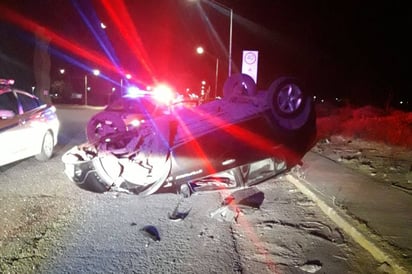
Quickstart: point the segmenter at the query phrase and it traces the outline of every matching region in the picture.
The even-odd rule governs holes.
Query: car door
[[[17,98],[15,93],[11,92],[7,92],[0,95],[0,109],[14,114],[1,117],[0,124],[0,165],[2,165],[13,162],[21,158],[26,145],[22,139],[21,128],[21,123],[20,119],[18,103]]]
[[[0,121],[0,165],[4,165],[22,159],[33,156],[38,153],[41,145],[42,137],[44,133],[44,124],[41,120],[42,111],[38,99],[22,92],[16,91],[10,91],[0,95],[0,109],[12,111],[15,115],[6,117]]]
[[[19,92],[16,94],[18,98],[19,116],[19,122],[18,137],[22,142],[19,152],[22,158],[29,157],[39,153],[41,145],[45,130],[45,124],[43,114],[43,110],[40,106],[40,102],[37,98],[24,93]]]

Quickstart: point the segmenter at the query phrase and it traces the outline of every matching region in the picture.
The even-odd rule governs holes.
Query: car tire
[[[295,78],[287,77],[283,77],[274,81],[270,86],[268,92],[268,100],[273,117],[280,127],[286,130],[298,130],[305,126],[305,125],[311,118],[313,110],[313,106],[310,98],[299,81]]]
[[[79,187],[85,190],[90,191],[96,193],[102,193],[106,192],[110,190],[110,186],[108,186],[103,182],[101,178],[97,173],[93,171],[87,174],[84,181],[80,183],[76,183]]]
[[[150,195],[157,191],[163,184],[169,175],[171,168],[171,159],[169,147],[159,135],[158,131],[152,125],[146,124],[135,131],[111,135],[110,141],[106,142],[106,145],[111,143],[115,146],[120,146],[116,149],[113,147],[100,148],[100,152],[106,149],[109,153],[93,159],[93,165],[97,175],[104,188],[111,188],[112,183],[120,176],[123,181],[119,186],[135,194],[142,195]],[[94,184],[93,180],[90,184]]]
[[[35,155],[35,158],[40,161],[45,161],[51,158],[53,154],[54,144],[54,139],[53,134],[49,131],[48,131],[44,134],[42,142],[41,151],[39,154]]]
[[[92,117],[88,123],[86,128],[86,132],[87,138],[90,143],[95,143],[99,141],[103,137],[109,134],[122,132],[126,131],[126,126],[124,122],[119,115],[114,114],[110,113],[101,112]],[[107,130],[110,129],[110,131]]]
[[[246,74],[238,73],[239,74],[234,74],[227,79],[224,84],[223,89],[223,98],[227,98],[229,99],[240,95],[247,96],[254,96],[256,93],[257,87],[256,89],[256,84],[252,77]]]
[[[139,193],[139,195],[146,196],[150,195],[154,193],[160,189],[160,188],[164,183],[168,177],[170,173],[172,165],[172,163],[170,155],[169,155],[166,160],[163,167],[164,172],[162,174],[154,183],[149,186],[144,190]]]

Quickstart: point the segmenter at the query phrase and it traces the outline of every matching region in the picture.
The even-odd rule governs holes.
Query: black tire
[[[155,129],[150,125],[141,126],[138,131],[121,134],[116,134],[119,136],[110,135],[114,146],[120,145],[119,150],[117,150],[112,147],[107,150],[112,153],[99,157],[93,158],[93,166],[100,181],[104,187],[111,187],[112,182],[120,175],[125,182],[119,186],[139,195],[150,195],[157,191],[163,184],[169,175],[171,168],[171,161],[169,148],[162,138],[160,138]],[[125,146],[129,146],[131,141],[134,145],[128,149],[124,150],[120,149]],[[122,163],[118,160],[121,158],[125,159],[127,154],[128,160]],[[143,142],[133,143],[140,139]],[[115,151],[122,151],[120,154]],[[93,180],[90,184],[94,184]]]
[[[101,112],[92,117],[88,123],[86,128],[86,132],[87,138],[90,143],[94,143],[98,142],[101,138],[110,134],[122,132],[126,131],[126,125],[122,119],[119,114],[113,113]]]
[[[257,87],[256,89],[256,84],[253,79],[249,75],[245,74],[237,73],[239,74],[234,74],[227,79],[224,84],[223,89],[223,98],[230,98],[241,95],[246,96],[254,96],[256,93]]]
[[[88,173],[84,181],[80,183],[76,183],[79,187],[85,190],[90,191],[96,193],[103,193],[109,191],[110,187],[106,185],[95,171],[91,171],[93,172]]]
[[[313,105],[310,97],[304,89],[302,84],[296,78],[283,77],[276,80],[270,85],[268,95],[268,100],[272,114],[279,126],[286,130],[298,130],[305,126],[305,125],[311,118],[313,110]]]
[[[103,193],[109,191],[111,187],[108,183],[113,179],[106,171],[101,162],[99,158],[95,158],[90,164],[92,165],[92,169],[86,174],[83,182],[75,182],[82,189],[97,193]],[[164,164],[163,169],[164,171],[160,177],[156,181],[149,185],[144,187],[137,186],[133,187],[133,184],[127,184],[132,187],[129,190],[135,194],[140,195],[147,196],[152,194],[159,190],[159,189],[164,183],[170,173],[171,167],[171,160],[169,156]]]
[[[43,137],[41,151],[39,154],[35,155],[35,158],[40,161],[46,161],[51,158],[53,154],[54,144],[54,138],[53,134],[49,131],[47,131]]]
[[[96,157],[92,159],[88,159],[93,155],[86,153],[87,157],[80,152],[81,150],[86,151],[77,146],[66,152],[62,157],[62,161],[65,165],[65,169],[64,171],[69,178],[74,183],[79,187],[85,190],[97,193],[103,193],[109,190],[111,186],[111,179],[106,172],[100,172],[105,170],[103,168],[100,159]]]

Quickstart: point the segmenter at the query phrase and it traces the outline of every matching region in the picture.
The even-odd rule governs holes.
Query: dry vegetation
[[[368,141],[381,142],[387,145],[391,145],[404,147],[410,149],[412,148],[412,112],[405,112],[393,109],[385,110],[369,106],[356,108],[351,106],[337,107],[324,104],[316,105],[317,113],[318,140],[328,138],[334,135],[341,135],[346,137],[363,139]]]

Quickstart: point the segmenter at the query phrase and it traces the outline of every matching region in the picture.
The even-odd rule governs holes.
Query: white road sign
[[[255,83],[257,83],[257,79],[258,61],[258,51],[243,50],[242,69],[242,73],[246,74],[250,76],[254,79]]]

